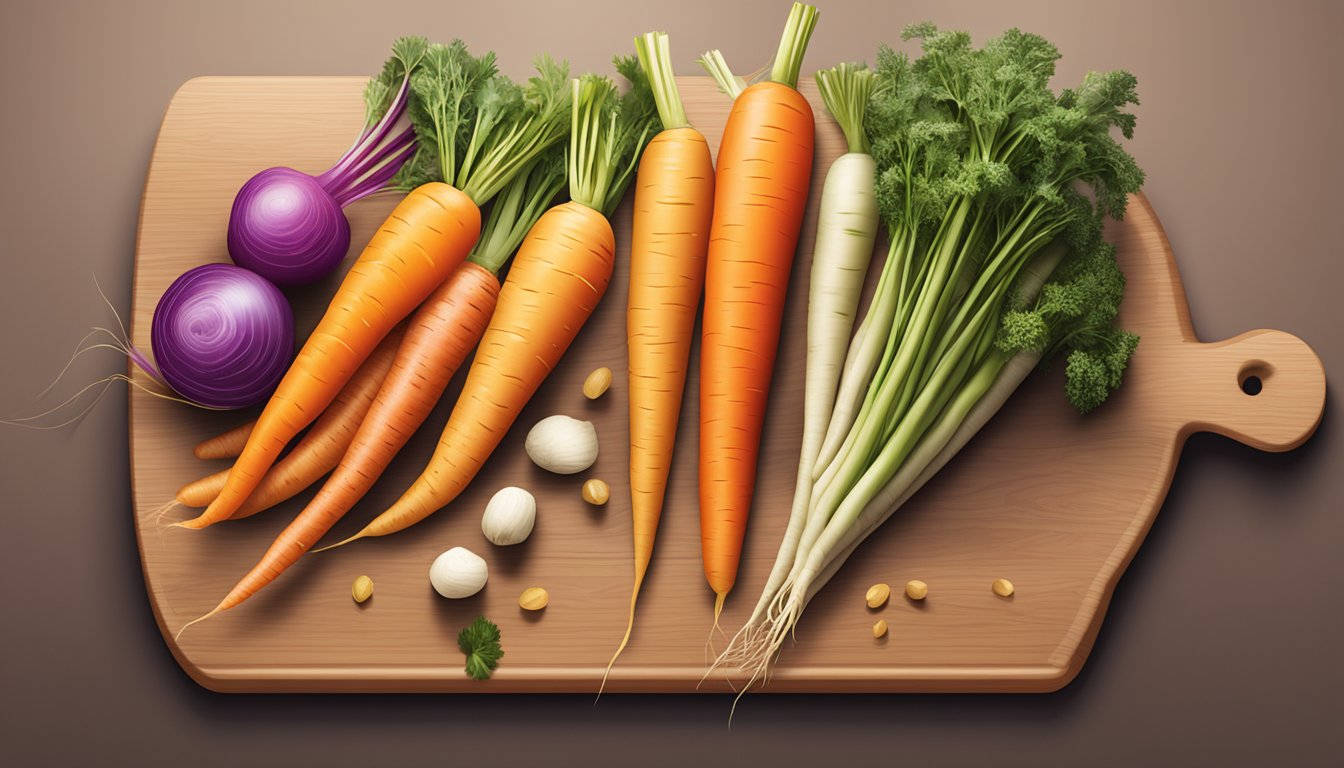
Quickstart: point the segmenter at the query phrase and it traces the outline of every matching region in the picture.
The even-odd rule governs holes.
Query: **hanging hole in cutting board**
[[[1263,361],[1253,361],[1244,365],[1238,375],[1239,385],[1243,393],[1249,396],[1257,396],[1262,392],[1265,380],[1269,378],[1273,368]]]

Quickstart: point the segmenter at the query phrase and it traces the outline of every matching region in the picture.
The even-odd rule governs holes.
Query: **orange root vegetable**
[[[716,595],[715,623],[735,580],[754,492],[759,445],[776,354],[787,288],[807,199],[813,158],[814,118],[808,101],[796,90],[797,71],[816,16],[815,9],[795,3],[770,79],[737,92],[718,153],[714,206],[706,272],[701,352],[699,485],[703,561],[706,578]],[[723,58],[715,53],[706,56],[710,69]],[[718,81],[731,84],[734,80],[729,73]]]
[[[218,497],[196,518],[178,524],[188,528],[201,528],[231,517],[247,500],[290,440],[328,407],[348,380],[393,327],[407,316],[460,265],[476,240],[480,229],[480,210],[468,195],[444,183],[432,182],[416,188],[398,204],[349,271],[324,315],[265,407]]]
[[[273,507],[295,496],[335,468],[349,448],[358,428],[373,404],[375,397],[393,365],[393,360],[403,334],[399,327],[388,335],[294,448],[273,466],[244,503],[229,519],[241,519]],[[177,501],[188,506],[201,507],[210,504],[224,487],[230,470],[225,469],[183,486],[177,493]]]
[[[500,291],[497,307],[483,336],[462,391],[428,467],[399,500],[349,540],[394,533],[419,522],[453,500],[470,483],[547,375],[551,372],[605,292],[614,264],[614,236],[608,220],[595,210],[570,201],[551,209],[538,221],[525,240]]]
[[[653,87],[664,129],[650,142],[641,159],[635,189],[627,316],[631,512],[633,527],[634,578],[628,626],[607,670],[628,644],[633,628],[636,602],[651,560],[673,456],[695,320],[704,283],[706,254],[714,196],[714,167],[707,141],[686,119],[672,72],[667,34],[650,33],[636,40],[641,61]]]
[[[255,419],[199,443],[193,449],[193,453],[196,458],[204,460],[236,458],[242,451],[256,423]],[[191,506],[202,506],[197,503]]]
[[[457,369],[474,346],[491,313],[498,284],[490,271],[469,262],[458,269],[411,320],[404,340],[378,394],[334,473],[304,510],[278,536],[259,561],[232,589],[211,613],[229,610],[267,586],[305,554],[371,487],[405,443],[428,416]]]

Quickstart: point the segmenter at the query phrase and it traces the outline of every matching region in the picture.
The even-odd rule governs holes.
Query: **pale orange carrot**
[[[703,287],[706,253],[714,195],[714,167],[707,141],[687,121],[673,75],[667,34],[655,32],[636,39],[639,57],[657,102],[663,131],[653,138],[643,154],[636,179],[627,314],[631,513],[633,526],[634,579],[627,628],[607,671],[630,641],[638,597],[651,560],[671,466],[696,315]]]
[[[196,458],[204,460],[236,458],[241,452],[256,423],[254,419],[232,429],[200,442],[193,449],[193,453]],[[202,506],[193,504],[192,506]]]
[[[391,368],[404,328],[400,327],[387,336],[295,447],[272,467],[245,502],[229,519],[238,519],[247,517],[275,506],[298,494],[335,468],[345,454]],[[225,469],[183,486],[176,495],[177,501],[188,506],[199,507],[209,505],[224,487],[230,469]],[[219,444],[223,437],[239,431],[241,427],[202,444]]]

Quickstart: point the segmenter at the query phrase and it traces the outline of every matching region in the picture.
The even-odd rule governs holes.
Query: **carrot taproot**
[[[616,244],[609,218],[621,198],[648,137],[654,115],[652,97],[631,59],[617,64],[632,81],[632,90],[618,102],[614,85],[606,78],[588,74],[574,80],[568,173],[571,200],[548,209],[526,235],[500,292],[498,302],[436,450],[422,473],[399,499],[354,535],[332,546],[340,546],[362,538],[392,534],[420,522],[453,500],[467,487],[549,373],[553,370],[607,290],[614,266]]]
[[[701,60],[734,100],[719,149],[713,214],[707,260],[701,342],[699,487],[703,567],[715,596],[714,618],[716,626],[727,595],[734,584],[754,493],[759,445],[779,338],[784,301],[807,199],[813,158],[814,120],[808,101],[795,89],[801,60],[817,16],[817,9],[795,2],[769,80],[742,89],[716,50]]]
[[[219,496],[200,516],[177,525],[198,529],[231,516],[254,489],[289,440],[316,417],[382,337],[437,289],[464,260],[480,235],[481,209],[510,180],[531,166],[533,160],[563,138],[569,105],[567,65],[543,56],[536,62],[539,74],[522,87],[496,72],[493,54],[474,58],[459,40],[449,45],[430,45],[410,78],[412,97],[411,119],[420,145],[408,171],[398,177],[406,185],[420,181],[425,172],[439,177],[414,188],[397,206],[348,273],[327,312],[268,403]]]
[[[696,315],[704,283],[706,251],[714,196],[714,166],[707,141],[687,120],[673,76],[668,35],[654,31],[636,39],[639,58],[654,93],[663,130],[651,140],[641,159],[635,187],[627,311],[628,381],[630,445],[629,467],[634,564],[634,578],[627,629],[607,668],[608,672],[631,639],[638,596],[650,564],[670,472]]]
[[[333,470],[346,452],[389,372],[405,329],[400,327],[388,334],[305,435],[288,454],[275,463],[245,502],[229,519],[241,519],[273,507],[293,497]],[[225,469],[182,486],[175,497],[178,502],[191,507],[205,507],[220,493],[227,479],[230,469]],[[200,445],[221,444],[223,439],[250,425],[244,425]]]
[[[193,449],[193,455],[198,459],[206,460],[213,459],[225,459],[236,458],[241,452],[256,423],[254,419],[250,421],[200,442]]]

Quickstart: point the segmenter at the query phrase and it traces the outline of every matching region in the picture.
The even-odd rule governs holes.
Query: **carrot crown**
[[[771,72],[770,80],[796,88],[805,52],[819,15],[818,8],[795,1],[793,5],[784,30]]]
[[[554,147],[534,161],[528,169],[518,174],[505,185],[492,204],[479,238],[467,259],[497,275],[504,262],[517,250],[527,233],[550,205],[564,183],[566,175],[563,151]]]
[[[568,128],[567,118],[570,112],[569,73],[567,62],[557,62],[545,54],[536,60],[537,74],[520,87],[504,77],[493,78],[477,96],[476,122],[455,185],[479,204],[493,197],[511,179],[525,172],[539,156],[564,138]]]
[[[399,188],[410,189],[436,179],[460,188],[478,205],[484,205],[518,174],[525,171],[540,154],[564,138],[569,108],[568,65],[545,56],[536,59],[537,74],[521,86],[497,72],[493,52],[476,58],[459,39],[448,45],[431,45],[411,78],[412,101],[409,113],[421,148],[397,180]]]
[[[815,7],[795,2],[788,18],[768,80],[796,88],[802,62],[811,35],[815,27],[819,12]],[[758,80],[761,72],[749,80],[733,75],[722,53],[716,49],[702,55],[697,61],[715,81],[721,91],[735,99],[744,89]]]
[[[657,111],[648,81],[633,56],[616,59],[616,68],[632,83],[625,96],[618,96],[615,85],[608,77],[586,74],[572,81],[572,106],[568,160],[568,175],[571,199],[611,217],[633,175],[643,148],[656,129]]]
[[[690,126],[680,98],[671,64],[669,38],[666,32],[649,32],[635,39],[637,55],[643,71],[649,82],[663,129],[668,130]]]
[[[863,64],[841,63],[835,67],[817,72],[816,80],[826,107],[839,124],[846,139],[849,152],[867,154],[871,151],[865,131],[864,122],[873,83],[873,72]]]

